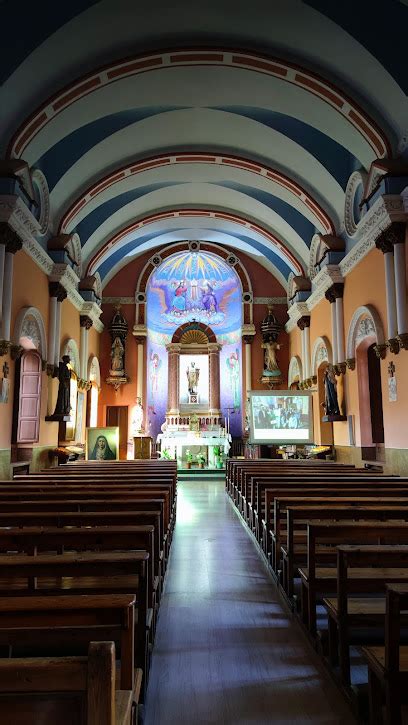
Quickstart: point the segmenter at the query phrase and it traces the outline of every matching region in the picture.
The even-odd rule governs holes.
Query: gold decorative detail
[[[348,369],[354,371],[356,366],[356,362],[355,358],[349,358],[345,361]]]
[[[346,371],[347,367],[347,366],[346,362],[342,362],[340,363],[339,363],[335,366],[337,371],[338,371],[337,373],[338,375],[342,374],[344,375]]]
[[[396,338],[390,338],[388,341],[388,347],[391,353],[394,354],[398,354],[400,351],[400,344],[398,339]]]
[[[387,354],[388,346],[386,343],[380,343],[382,344],[377,344],[374,346],[374,350],[376,354],[376,356],[380,359],[385,359]],[[408,334],[407,336],[407,344],[408,342]]]
[[[24,350],[24,348],[20,345],[10,345],[10,355],[12,359],[13,360],[17,360],[22,354]]]
[[[0,356],[3,356],[8,354],[11,344],[9,341],[5,340],[0,340]]]
[[[192,329],[184,332],[178,344],[187,345],[193,344],[200,345],[208,345],[208,337],[202,330]]]
[[[408,333],[402,333],[397,336],[397,339],[400,345],[400,349],[401,348],[405,350],[408,350]]]

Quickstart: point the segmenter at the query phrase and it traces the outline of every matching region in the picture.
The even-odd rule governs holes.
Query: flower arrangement
[[[161,458],[165,460],[173,460],[173,458],[168,448],[165,448],[161,453]]]
[[[189,449],[187,449],[186,454],[186,461],[191,464],[193,461],[193,455]]]
[[[198,464],[200,468],[203,468],[206,462],[206,459],[203,453],[199,453],[196,455],[196,459]]]

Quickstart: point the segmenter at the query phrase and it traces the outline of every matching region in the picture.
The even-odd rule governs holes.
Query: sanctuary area
[[[408,668],[408,293],[408,78],[406,57],[408,0],[333,3],[320,0],[208,0],[200,5],[191,1],[75,0],[69,3],[3,1],[0,71],[0,724],[116,725],[194,723],[383,723],[399,725],[407,718]]]

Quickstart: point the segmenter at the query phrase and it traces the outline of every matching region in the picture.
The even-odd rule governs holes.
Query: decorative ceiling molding
[[[106,296],[108,297],[102,297],[102,304],[123,305],[136,304],[136,302],[135,297]]]
[[[362,219],[358,227],[358,241],[344,258],[339,265],[327,265],[315,276],[312,282],[312,292],[306,303],[307,315],[321,301],[327,289],[334,283],[342,283],[344,279],[375,246],[376,239],[394,222],[406,222],[408,218],[408,193],[406,207],[404,207],[404,191],[402,195],[384,195],[379,197]],[[293,330],[299,316],[296,310],[296,306],[292,305],[288,312],[290,318],[285,328],[288,333]],[[292,307],[295,308],[292,314]]]
[[[150,224],[168,219],[182,219],[188,217],[192,217],[218,219],[231,222],[253,231],[267,239],[273,246],[281,252],[284,260],[291,268],[295,268],[297,273],[303,275],[304,271],[302,265],[295,257],[285,246],[283,242],[265,228],[256,223],[237,214],[201,208],[199,209],[189,209],[185,209],[169,210],[145,217],[130,225],[122,229],[107,241],[89,261],[86,273],[87,275],[94,274],[107,253],[112,253],[116,245],[120,243],[127,235]]]
[[[275,305],[282,305],[287,306],[287,298],[285,297],[254,297],[253,302],[253,304],[260,305],[266,305],[270,304]]]
[[[277,78],[282,82],[286,82],[318,98],[329,105],[357,131],[372,148],[376,157],[381,158],[390,155],[391,150],[389,142],[385,134],[371,117],[350,97],[337,87],[317,74],[281,59],[240,51],[222,50],[185,49],[159,53],[152,53],[132,57],[106,66],[79,78],[58,92],[39,107],[22,124],[11,139],[7,152],[7,158],[20,158],[34,137],[41,131],[60,113],[82,98],[111,84],[138,74],[178,67],[210,66],[227,67],[249,71]]]
[[[322,227],[326,233],[333,234],[335,230],[334,224],[331,218],[308,192],[295,181],[279,171],[241,157],[199,152],[201,153],[184,153],[160,155],[138,161],[115,170],[108,175],[96,182],[72,204],[62,218],[59,227],[59,233],[67,233],[75,228],[78,222],[76,218],[79,213],[83,213],[87,206],[102,193],[112,186],[130,177],[150,170],[173,165],[188,164],[210,164],[231,167],[258,175],[273,183],[277,184],[294,195],[297,200],[303,203],[308,213],[312,212],[315,217],[316,225]]]

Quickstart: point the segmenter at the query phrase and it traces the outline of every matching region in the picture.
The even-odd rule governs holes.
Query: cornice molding
[[[116,305],[118,304],[123,305],[132,304],[136,304],[136,302],[135,297],[121,297],[109,296],[105,297],[106,296],[102,297],[102,304],[111,304]]]
[[[404,208],[403,195],[384,195],[379,198],[361,220],[358,229],[358,235],[359,239],[356,244],[344,258],[339,265],[341,272],[344,277],[351,272],[354,268],[376,245],[377,238],[394,222],[402,222],[407,221],[408,212]]]
[[[287,305],[287,298],[285,297],[254,297],[253,300],[253,304],[260,305],[266,305],[270,304],[275,305]]]

